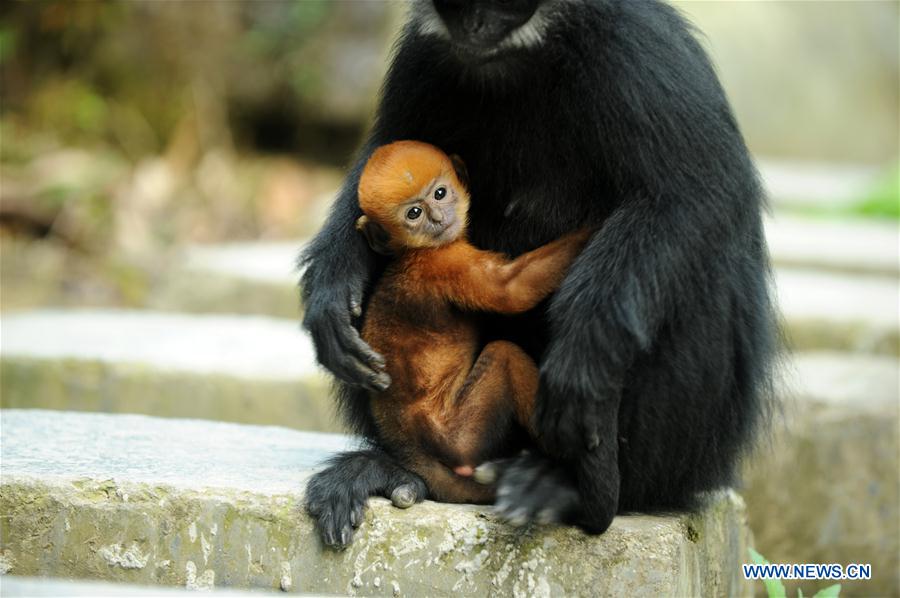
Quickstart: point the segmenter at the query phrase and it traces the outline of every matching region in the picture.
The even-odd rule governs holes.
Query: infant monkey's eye
[[[407,211],[406,216],[408,219],[413,220],[418,219],[422,213],[422,209],[419,207],[412,207]]]
[[[435,190],[433,195],[434,199],[439,200],[443,199],[446,195],[446,188],[442,186],[440,187],[439,187]]]

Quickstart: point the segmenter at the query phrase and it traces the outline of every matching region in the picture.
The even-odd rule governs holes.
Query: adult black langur
[[[749,447],[767,408],[776,334],[768,287],[768,258],[761,225],[763,192],[740,131],[710,62],[683,16],[659,0],[421,0],[415,3],[394,55],[371,134],[347,179],[325,226],[303,255],[304,325],[312,335],[320,362],[340,379],[339,406],[352,429],[371,440],[371,449],[339,455],[309,482],[305,501],[327,545],[348,545],[370,495],[385,495],[402,507],[427,497],[426,485],[382,449],[365,398],[366,389],[387,387],[384,360],[361,341],[356,327],[370,286],[383,265],[353,226],[359,216],[357,185],[362,166],[374,148],[401,139],[422,140],[461,157],[468,167],[471,196],[469,239],[476,246],[516,256],[586,225],[599,229],[569,272],[559,291],[539,308],[521,317],[485,319],[484,340],[507,339],[524,348],[541,366],[535,425],[540,448],[499,468],[498,510],[512,520],[562,520],[599,534],[618,512],[693,508],[700,493],[731,483],[738,458]]]

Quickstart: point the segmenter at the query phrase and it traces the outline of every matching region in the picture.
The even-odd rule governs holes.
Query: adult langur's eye
[[[435,190],[433,195],[436,200],[440,200],[443,199],[446,195],[446,188],[442,186],[440,187],[439,187]]]
[[[422,213],[422,209],[419,207],[412,207],[407,211],[406,216],[409,220],[415,220],[419,218]]]

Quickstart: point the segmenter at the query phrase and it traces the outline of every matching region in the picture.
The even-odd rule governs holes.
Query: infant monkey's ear
[[[364,215],[356,221],[356,229],[360,231],[367,241],[372,250],[382,255],[389,256],[394,255],[389,245],[390,237],[384,228]]]
[[[469,179],[467,169],[461,157],[456,154],[454,154],[449,157],[456,173],[457,177],[464,187],[468,190],[469,186]]]

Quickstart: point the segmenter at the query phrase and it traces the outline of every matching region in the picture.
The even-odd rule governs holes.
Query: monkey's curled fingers
[[[390,384],[390,378],[384,370],[385,364],[384,358],[373,350],[363,341],[351,320],[351,313],[354,309],[354,300],[349,298],[342,301],[333,301],[319,300],[310,302],[307,306],[303,324],[310,333],[316,350],[318,361],[339,379],[347,383],[378,391],[386,390]]]
[[[600,399],[573,386],[572,380],[577,378],[564,371],[550,354],[541,368],[539,386],[534,417],[534,425],[538,433],[538,441],[549,454],[558,457],[567,457],[583,453],[596,447],[599,442],[598,430],[600,430],[599,418],[603,417]]]
[[[572,480],[568,478],[558,464],[537,453],[528,453],[504,462],[497,479],[498,489],[494,512],[499,516],[514,525],[523,525],[530,522],[545,523],[567,522],[577,510],[579,502],[578,493]]]

